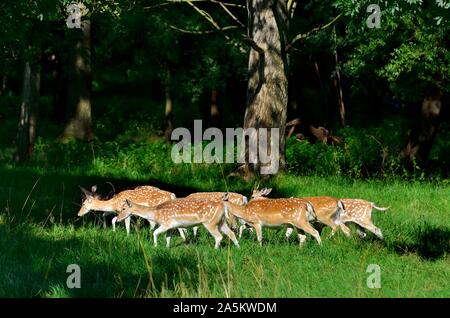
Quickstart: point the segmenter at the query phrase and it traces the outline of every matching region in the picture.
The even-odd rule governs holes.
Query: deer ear
[[[264,195],[268,195],[272,190],[272,188],[265,188],[263,191]]]
[[[79,186],[80,189],[86,197],[91,197],[92,195],[93,194],[84,188],[85,187]]]
[[[229,193],[227,192],[223,194],[222,199],[224,201],[228,201],[229,199]]]
[[[132,202],[127,199],[125,199],[125,201],[129,208],[131,208],[133,206]]]
[[[97,189],[97,185],[95,185],[91,187],[91,192],[94,193],[95,193]]]

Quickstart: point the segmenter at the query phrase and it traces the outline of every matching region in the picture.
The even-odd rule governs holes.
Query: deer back
[[[187,199],[183,198],[165,202],[157,206],[155,212],[155,217],[158,221],[158,223],[165,224],[174,221],[181,223],[185,222],[186,224],[219,222],[223,216],[224,212],[224,207],[222,202],[218,201],[203,199]]]
[[[361,199],[341,199],[344,205],[345,209],[347,213],[341,216],[341,221],[350,221],[355,220],[363,222],[372,220],[371,219],[372,207],[372,203],[368,201]]]
[[[123,200],[127,199],[137,204],[143,205],[151,207],[156,206],[167,201],[173,200],[176,197],[173,193],[149,186],[139,187],[135,189],[131,190],[126,190],[121,192],[114,197],[116,202],[119,207],[121,207]]]
[[[248,203],[246,207],[250,214],[256,215],[258,219],[267,223],[278,223],[276,224],[286,223],[286,220],[291,220],[295,218],[302,218],[307,217],[307,200],[293,198],[287,199],[270,199],[268,198],[263,200],[253,200]]]
[[[187,199],[200,199],[217,200],[222,201],[223,197],[227,192],[198,192],[190,194],[185,198]],[[241,194],[232,192],[228,192],[228,201],[234,204],[241,205],[246,204],[247,202],[247,198]]]

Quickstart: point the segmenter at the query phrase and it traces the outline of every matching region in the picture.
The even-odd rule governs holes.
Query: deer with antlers
[[[183,227],[190,227],[199,225],[203,225],[215,239],[215,249],[218,249],[223,237],[221,232],[230,238],[237,247],[240,247],[234,233],[228,226],[226,221],[227,215],[223,202],[219,201],[200,199],[188,199],[184,198],[170,201],[161,204],[155,207],[149,207],[134,203],[126,199],[122,203],[122,208],[118,216],[117,221],[127,220],[131,215],[135,215],[156,223],[160,226],[153,232],[154,245],[156,248],[158,235],[164,233],[166,234],[166,246],[170,247],[171,230]]]
[[[319,233],[311,226],[310,222],[316,218],[313,206],[305,200],[292,198],[290,199],[277,199],[251,200],[247,205],[243,206],[237,205],[227,201],[225,197],[224,201],[225,207],[228,212],[238,218],[243,220],[246,224],[251,226],[255,229],[259,243],[262,245],[262,227],[276,227],[289,226],[297,228],[300,232],[304,232],[313,236],[320,245],[321,241]],[[299,233],[299,242],[301,246],[306,241],[306,236]]]
[[[84,194],[84,198],[80,209],[78,213],[80,217],[85,215],[91,211],[103,211],[103,217],[111,213],[118,213],[121,209],[123,200],[128,199],[146,206],[155,206],[167,201],[173,200],[176,198],[175,194],[152,186],[140,186],[135,188],[135,189],[123,191],[115,195],[110,200],[101,200],[96,192],[98,186],[93,186],[90,192],[81,186],[80,188]],[[130,219],[128,218],[125,222],[127,236],[130,232]],[[115,231],[115,224],[117,221],[117,215],[112,220],[113,231]],[[185,239],[185,235],[182,229],[178,230],[184,241]],[[151,228],[153,229],[155,225],[153,222],[150,222]]]
[[[383,240],[384,238],[381,230],[373,224],[372,219],[372,213],[373,209],[380,211],[386,211],[391,207],[379,207],[375,205],[375,203],[366,200],[360,199],[341,199],[342,203],[344,204],[346,213],[340,215],[341,228],[344,228],[350,235],[350,229],[344,224],[350,222],[356,224],[357,228],[357,233],[361,238],[365,238],[367,234],[365,233],[364,229],[369,231],[376,235],[379,239]]]

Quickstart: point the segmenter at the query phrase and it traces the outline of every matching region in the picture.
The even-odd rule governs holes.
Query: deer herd
[[[103,211],[103,217],[111,213],[115,214],[112,220],[112,227],[115,232],[116,222],[125,222],[127,236],[130,232],[130,222],[131,216],[139,217],[147,220],[153,233],[154,246],[157,246],[158,235],[165,234],[166,238],[166,246],[169,247],[173,231],[177,229],[184,242],[186,238],[186,229],[192,227],[195,237],[199,226],[203,225],[206,229],[215,239],[215,249],[219,248],[224,233],[239,248],[239,244],[233,229],[238,231],[240,239],[245,230],[255,231],[258,242],[262,244],[263,227],[286,228],[286,239],[296,228],[300,245],[305,242],[308,233],[321,245],[320,233],[325,226],[330,227],[331,231],[329,237],[341,230],[348,238],[352,233],[346,223],[354,223],[358,235],[363,239],[370,232],[380,239],[384,239],[381,230],[372,223],[372,210],[386,211],[388,208],[377,207],[374,203],[361,199],[340,199],[328,196],[293,198],[267,198],[272,189],[254,189],[250,200],[245,196],[238,193],[228,192],[201,192],[193,193],[183,198],[177,198],[175,194],[152,186],[140,186],[133,189],[120,192],[108,200],[102,200],[96,192],[97,187],[93,186],[90,191],[81,187],[83,194],[83,201],[77,216],[82,216],[92,211]]]

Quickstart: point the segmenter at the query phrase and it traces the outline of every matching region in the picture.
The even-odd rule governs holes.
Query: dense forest
[[[2,139],[1,161],[5,164],[28,164],[57,166],[66,162],[58,153],[74,152],[67,159],[78,163],[93,160],[92,149],[98,148],[96,158],[110,155],[109,147],[120,149],[139,142],[160,139],[171,144],[171,133],[175,127],[192,127],[194,119],[203,119],[203,127],[280,127],[280,157],[287,170],[300,174],[349,174],[354,177],[410,176],[419,170],[427,175],[449,176],[448,160],[450,156],[448,99],[450,66],[449,41],[449,4],[445,1],[386,1],[372,9],[369,1],[264,1],[143,1],[84,1],[82,6],[68,7],[70,1],[43,1],[29,2],[6,1],[2,3],[1,63],[0,67],[1,83],[0,100]],[[228,168],[247,175],[256,169],[243,166]]]

